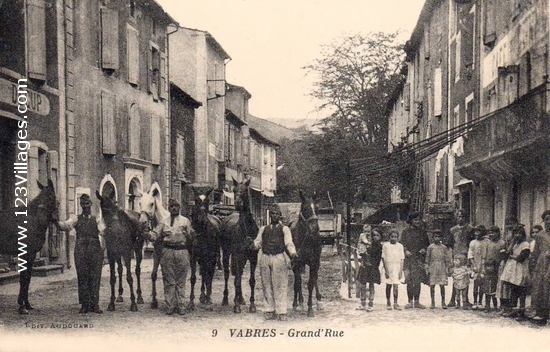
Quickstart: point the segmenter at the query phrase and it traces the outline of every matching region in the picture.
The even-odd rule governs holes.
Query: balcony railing
[[[547,136],[548,126],[548,116],[545,110],[546,86],[542,85],[513,103],[490,114],[479,123],[474,126],[464,137],[464,155],[456,159],[456,165],[458,169],[469,165],[473,162],[479,162],[531,144],[540,138]]]

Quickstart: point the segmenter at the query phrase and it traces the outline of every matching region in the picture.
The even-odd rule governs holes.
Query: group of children
[[[502,315],[522,320],[526,318],[526,296],[532,290],[532,307],[535,314],[530,317],[536,321],[547,321],[550,305],[550,211],[544,211],[542,218],[547,228],[544,232],[542,226],[536,224],[532,229],[532,238],[528,239],[524,226],[520,224],[516,224],[510,228],[511,233],[501,237],[501,231],[496,225],[487,229],[481,225],[473,228],[474,239],[470,241],[467,255],[458,253],[453,256],[452,249],[444,245],[441,230],[433,230],[432,243],[428,246],[425,256],[425,268],[429,278],[431,301],[430,309],[435,309],[435,287],[440,286],[441,308],[447,309],[445,302],[445,289],[451,276],[453,280],[453,288],[456,292],[456,308],[491,311],[500,309]],[[387,309],[401,310],[398,304],[398,286],[404,280],[403,267],[405,256],[403,246],[398,242],[399,232],[395,228],[389,231],[389,241],[381,243],[381,234],[369,225],[365,225],[359,237],[357,249],[360,257],[360,262],[357,279],[360,284],[361,309],[373,310],[374,284],[381,284],[380,263],[385,274]],[[469,303],[468,294],[471,283],[473,286],[473,304]],[[393,288],[393,306],[391,302],[391,292]],[[500,299],[500,308],[496,299]]]

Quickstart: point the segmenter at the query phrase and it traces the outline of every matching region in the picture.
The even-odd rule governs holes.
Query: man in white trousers
[[[268,320],[278,319],[283,321],[287,320],[288,272],[291,267],[291,263],[290,258],[295,258],[297,254],[289,227],[281,224],[281,211],[278,204],[272,204],[269,209],[271,222],[269,225],[261,227],[256,239],[254,241],[254,248],[262,250],[259,253],[259,261],[260,273],[266,305],[265,315]]]

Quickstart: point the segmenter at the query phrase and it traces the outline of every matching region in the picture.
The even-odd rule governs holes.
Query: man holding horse
[[[80,198],[80,205],[82,209],[82,213],[76,217],[72,217],[68,220],[57,224],[58,228],[65,231],[76,230],[76,241],[74,253],[78,282],[78,289],[79,303],[82,305],[79,314],[85,314],[89,312],[94,312],[100,314],[104,312],[99,308],[99,296],[100,284],[104,255],[104,246],[103,238],[100,232],[97,218],[91,214],[91,200],[89,194],[83,194]]]
[[[186,313],[183,300],[185,296],[185,287],[187,278],[190,268],[190,260],[189,251],[194,242],[195,232],[192,227],[190,220],[180,214],[180,205],[178,201],[171,198],[168,204],[170,215],[162,220],[148,236],[152,241],[162,240],[163,246],[160,264],[163,277],[164,291],[166,306],[166,315],[172,315],[175,313],[182,315]]]
[[[270,225],[261,227],[253,245],[255,249],[261,249],[259,257],[260,272],[263,288],[264,297],[267,305],[266,313],[266,318],[270,320],[278,318],[280,320],[286,320],[287,308],[288,284],[288,271],[291,267],[289,256],[293,258],[297,257],[297,253],[292,239],[292,235],[289,227],[282,224],[281,219],[282,215],[281,210],[278,204],[271,204],[269,211],[271,221]]]

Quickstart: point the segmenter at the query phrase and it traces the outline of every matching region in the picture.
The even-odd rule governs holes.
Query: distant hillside
[[[317,129],[312,126],[319,121],[315,119],[292,119],[276,118],[272,118],[268,120],[277,124],[293,130],[309,131]]]
[[[292,140],[300,138],[301,131],[295,130],[281,125],[274,122],[259,118],[249,114],[247,116],[247,122],[250,128],[257,130],[261,135],[270,140],[278,144],[282,139],[288,139]]]

